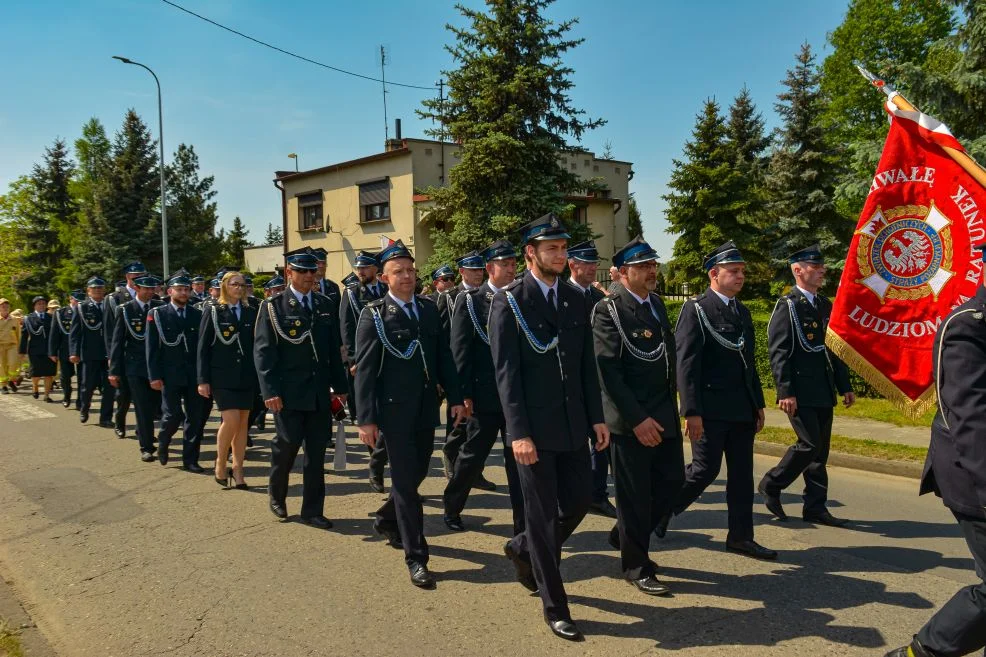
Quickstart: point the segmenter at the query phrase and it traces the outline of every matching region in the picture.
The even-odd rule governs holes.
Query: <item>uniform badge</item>
[[[292,308],[293,307],[297,305],[297,303],[296,299],[292,298],[290,298],[289,300],[289,304]]]
[[[223,336],[225,337],[229,337],[230,333],[228,330],[224,330],[223,332]]]
[[[984,315],[982,312],[974,312],[972,316],[973,316],[974,319],[979,320],[983,319]]]
[[[813,340],[814,338],[814,334],[812,333],[807,333],[806,336],[808,340]]]
[[[294,329],[290,329],[288,333],[289,333],[290,336],[294,337],[296,334],[296,330]]]
[[[294,324],[296,327],[301,326],[301,321],[299,320],[295,320]]]
[[[812,324],[812,328],[817,328],[818,326],[818,325],[817,321],[813,321]]]
[[[952,241],[950,227],[951,221],[931,202],[928,206],[906,205],[886,209],[878,208],[871,218],[857,233],[860,237],[856,256],[862,278],[859,282],[876,294],[882,303],[889,299],[915,300],[931,295],[936,299],[946,284],[954,275],[952,271]]]
[[[396,306],[393,305],[389,305],[387,306],[388,312],[395,313],[397,310]]]
[[[563,301],[563,306],[566,307],[568,307],[568,303],[566,300],[564,303]]]
[[[647,338],[651,338],[654,334],[648,329],[644,329],[642,333],[643,337]]]

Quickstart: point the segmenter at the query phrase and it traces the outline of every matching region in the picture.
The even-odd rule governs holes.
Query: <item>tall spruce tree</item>
[[[270,246],[283,244],[284,239],[282,225],[275,226],[269,222],[264,239],[264,245]]]
[[[224,234],[223,252],[225,260],[222,264],[240,269],[244,268],[245,262],[244,249],[252,244],[247,240],[248,232],[239,216],[235,216],[232,227],[229,232]]]
[[[775,267],[777,284],[788,280],[787,255],[816,242],[820,244],[828,265],[833,270],[841,270],[855,221],[842,216],[837,210],[833,198],[838,176],[839,153],[828,137],[822,118],[826,103],[819,87],[820,74],[810,47],[806,42],[797,56],[795,67],[789,70],[783,83],[787,90],[780,93],[775,108],[784,123],[777,133],[778,143],[771,161],[766,184],[771,195],[769,210],[773,222],[770,228],[772,261]],[[830,286],[839,279],[836,274],[829,277]]]
[[[683,147],[684,159],[673,159],[674,168],[668,185],[671,191],[663,197],[667,204],[665,211],[669,233],[677,235],[669,265],[669,282],[674,285],[688,284],[693,292],[706,286],[707,280],[702,268],[703,256],[727,239],[735,239],[738,231],[736,216],[730,197],[735,172],[726,139],[726,125],[717,102],[711,98],[705,101],[702,111],[697,115],[692,137]]]
[[[469,24],[462,28],[447,25],[456,42],[446,48],[459,68],[443,72],[447,79],[448,98],[425,101],[419,116],[436,120],[439,127],[428,134],[457,143],[462,160],[448,174],[448,186],[426,190],[435,205],[428,213],[435,250],[427,269],[507,235],[512,235],[519,225],[546,212],[562,213],[570,209],[564,196],[592,185],[573,174],[558,158],[580,141],[584,133],[605,123],[588,117],[570,101],[572,69],[563,63],[563,55],[583,42],[568,35],[578,20],[555,23],[543,15],[554,0],[486,0],[486,12],[456,5]],[[573,238],[588,237],[588,226],[572,226]]]
[[[12,301],[12,305],[30,309],[31,292],[21,285],[21,281],[31,272],[23,262],[22,254],[28,251],[28,224],[37,207],[37,192],[34,180],[29,176],[21,176],[11,182],[6,193],[0,196],[0,294]]]
[[[638,235],[643,235],[642,217],[634,193],[630,193],[628,205],[628,234],[631,238]]]
[[[217,193],[213,188],[214,176],[200,177],[199,161],[193,146],[180,144],[166,170],[168,205],[168,236],[171,267],[174,271],[183,266],[191,272],[214,270],[216,263],[216,254],[221,246],[215,235],[217,216],[217,204],[213,200]]]
[[[95,274],[108,276],[106,256],[110,249],[109,232],[102,214],[102,203],[105,192],[106,179],[112,163],[112,145],[101,122],[94,117],[84,124],[81,137],[74,144],[78,166],[73,186],[73,195],[78,199],[80,206],[80,220],[70,242],[72,246],[70,261],[62,273],[62,277],[76,286]]]

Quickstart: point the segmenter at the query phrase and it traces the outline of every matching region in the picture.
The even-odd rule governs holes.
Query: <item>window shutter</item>
[[[359,187],[360,206],[365,206],[389,203],[390,189],[389,178],[384,178],[386,179],[360,184]]]

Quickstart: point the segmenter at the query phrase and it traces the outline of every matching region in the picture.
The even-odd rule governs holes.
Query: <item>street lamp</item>
[[[167,276],[170,270],[168,252],[168,229],[166,207],[165,161],[163,135],[163,118],[160,81],[153,70],[142,64],[121,56],[112,56],[112,58],[127,64],[138,66],[150,72],[156,82],[158,94],[160,163],[159,167],[160,175],[162,232],[163,270],[162,275]]]
[[[296,173],[299,171],[298,164],[298,155],[295,153],[289,153],[287,157],[294,160],[295,161]]]

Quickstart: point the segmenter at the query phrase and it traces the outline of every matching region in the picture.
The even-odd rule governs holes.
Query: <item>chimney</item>
[[[395,139],[399,141],[402,139],[401,123],[401,119],[397,118],[395,121]]]
[[[390,152],[404,148],[401,130],[401,119],[395,119],[395,138],[387,140],[385,144],[385,151]]]

